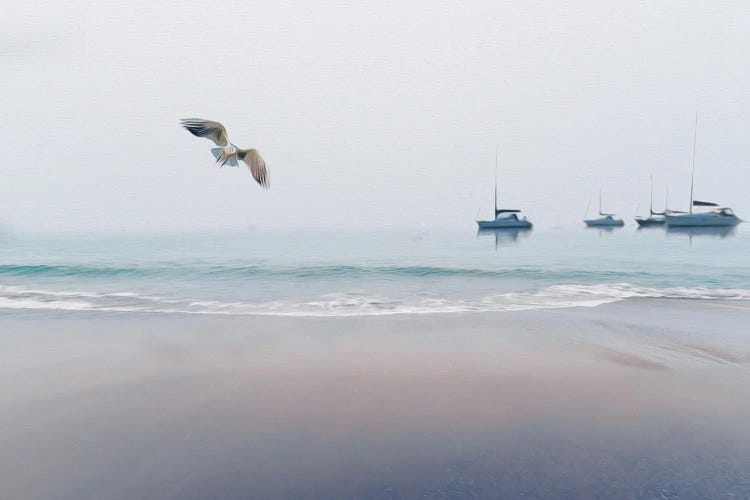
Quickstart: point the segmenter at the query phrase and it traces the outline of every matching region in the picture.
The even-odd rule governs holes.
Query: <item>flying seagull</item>
[[[249,168],[254,179],[264,188],[268,187],[268,181],[266,164],[257,149],[240,149],[229,141],[225,127],[219,122],[195,118],[181,119],[182,126],[195,136],[209,138],[219,147],[210,149],[220,167],[226,165],[238,167],[238,159],[245,162]]]

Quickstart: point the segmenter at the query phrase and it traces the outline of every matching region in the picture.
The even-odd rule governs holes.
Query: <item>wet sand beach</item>
[[[750,498],[750,307],[743,301],[633,299],[603,306],[509,312],[313,318],[126,313],[13,311],[0,314],[0,498],[709,498]]]

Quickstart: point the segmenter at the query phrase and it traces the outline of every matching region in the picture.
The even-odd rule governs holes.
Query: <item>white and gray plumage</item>
[[[220,167],[226,165],[238,167],[237,159],[244,161],[249,168],[254,179],[264,188],[269,187],[266,164],[257,149],[240,149],[229,141],[225,127],[220,122],[193,118],[181,120],[182,126],[195,136],[207,138],[213,141],[219,147],[210,149]]]

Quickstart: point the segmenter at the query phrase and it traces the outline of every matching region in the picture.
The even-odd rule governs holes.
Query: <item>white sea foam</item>
[[[143,312],[166,313],[299,316],[345,316],[442,313],[480,311],[517,311],[521,310],[578,307],[593,307],[632,298],[658,298],[704,300],[750,300],[750,289],[719,289],[700,287],[653,288],[624,283],[610,283],[591,285],[576,284],[551,286],[534,292],[515,292],[494,294],[475,300],[448,298],[394,298],[361,292],[328,294],[309,300],[256,302],[174,299],[127,292],[106,293],[59,291],[0,285],[0,309],[35,309],[85,311]]]

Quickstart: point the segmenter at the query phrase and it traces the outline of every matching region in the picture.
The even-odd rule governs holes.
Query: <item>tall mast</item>
[[[693,145],[692,168],[691,181],[690,198],[689,213],[693,213],[693,199],[694,181],[695,165],[696,147],[697,137],[698,115],[697,111],[695,115],[694,140]]]
[[[653,174],[650,174],[650,214],[652,215],[654,214],[653,209]]]
[[[494,203],[494,208],[495,212],[494,216],[496,219],[497,215],[497,211],[498,209],[497,207],[498,189],[497,185],[498,173],[498,154],[497,149],[496,147],[495,164],[495,180]]]
[[[603,215],[601,211],[602,203],[602,194],[601,189],[600,187],[599,194],[599,215]]]

